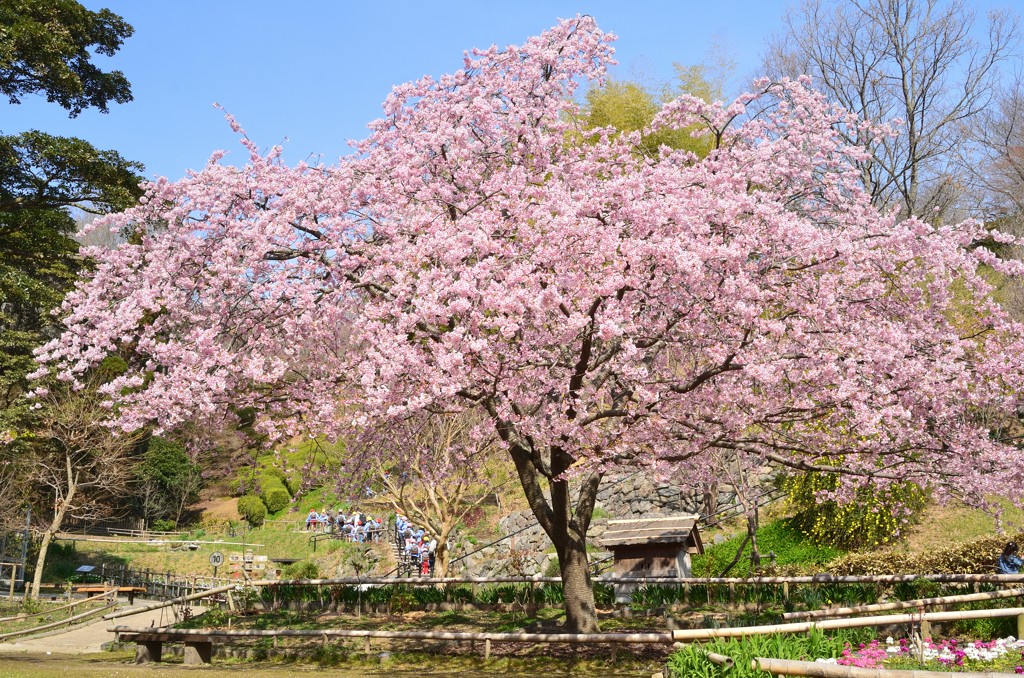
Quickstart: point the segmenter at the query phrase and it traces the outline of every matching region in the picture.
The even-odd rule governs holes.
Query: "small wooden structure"
[[[699,516],[687,515],[629,520],[608,520],[608,529],[600,540],[602,545],[612,551],[614,559],[614,578],[619,579],[653,577],[690,577],[692,572],[690,554],[701,554],[704,550],[696,524]],[[615,583],[615,602],[629,602],[631,593],[639,584]]]

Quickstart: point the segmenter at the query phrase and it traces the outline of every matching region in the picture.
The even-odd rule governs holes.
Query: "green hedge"
[[[246,495],[238,499],[237,508],[238,513],[242,517],[252,526],[262,525],[266,515],[267,509],[262,499],[255,495]]]
[[[279,512],[291,503],[291,496],[281,480],[275,477],[265,477],[262,483],[262,497],[268,512],[273,513]]]

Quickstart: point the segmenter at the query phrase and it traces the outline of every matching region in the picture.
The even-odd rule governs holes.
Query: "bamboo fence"
[[[0,622],[19,621],[33,617],[46,615],[66,609],[72,608],[78,605],[101,598],[108,597],[115,594],[120,589],[116,587],[110,591],[80,600],[55,608],[51,608],[41,612],[14,616],[10,617],[0,618]]]
[[[1003,608],[998,609],[921,613],[830,620],[744,627],[733,627],[714,629],[681,629],[672,631],[673,639],[677,641],[692,641],[716,638],[737,637],[783,633],[807,632],[814,628],[825,630],[914,623],[954,621],[973,619],[1018,616],[1024,615],[1024,608]]]
[[[67,619],[24,630],[0,634],[0,640],[34,633],[69,624],[73,622],[78,621],[115,606],[117,602],[112,602],[102,607],[69,617]]]
[[[948,605],[1024,596],[1024,588],[970,594],[928,598],[905,601],[897,601],[848,607],[843,607],[785,613],[781,616],[785,620],[807,618],[815,618],[850,615],[878,611]]]
[[[966,672],[952,674],[948,672],[913,670],[896,670],[881,668],[866,668],[815,662],[762,658],[758,657],[751,662],[751,669],[782,676],[796,676],[814,678],[948,678],[953,675],[959,678],[1005,678],[1013,674],[984,672]]]
[[[326,639],[335,638],[370,638],[453,641],[478,641],[581,644],[597,643],[602,644],[621,643],[670,644],[674,641],[670,632],[650,633],[608,633],[586,634],[558,633],[551,634],[537,633],[510,633],[419,631],[359,630],[324,629],[320,630],[294,629],[180,629],[161,627],[141,627],[116,625],[108,627],[107,631],[118,634],[171,636],[220,638],[301,637]]]

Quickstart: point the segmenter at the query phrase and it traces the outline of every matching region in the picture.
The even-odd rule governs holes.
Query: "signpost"
[[[213,577],[216,578],[217,576],[217,570],[219,566],[223,565],[224,561],[224,556],[220,551],[216,551],[211,553],[209,557],[209,561],[213,568]]]

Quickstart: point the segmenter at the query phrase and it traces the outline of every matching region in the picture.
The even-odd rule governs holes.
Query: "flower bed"
[[[1024,641],[1010,636],[988,642],[951,639],[924,642],[923,657],[925,663],[936,662],[943,668],[954,669],[960,667],[982,664],[988,666],[993,663],[1005,664],[1009,659],[1015,673],[1024,674]],[[848,644],[839,657],[818,658],[816,662],[871,668],[889,667],[894,668],[893,664],[917,663],[918,649],[907,639],[895,640],[890,636],[883,642],[875,640],[853,647]]]

